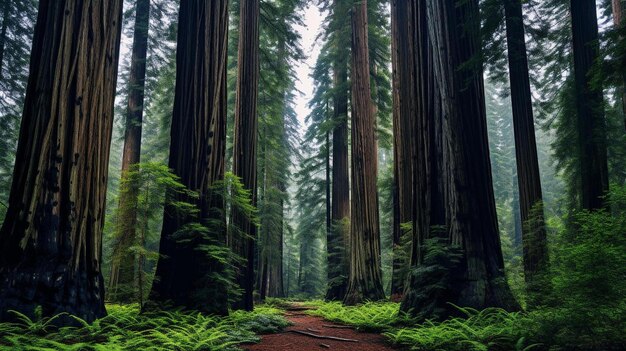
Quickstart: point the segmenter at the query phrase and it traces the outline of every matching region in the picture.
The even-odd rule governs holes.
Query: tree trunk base
[[[0,321],[14,321],[17,315],[11,311],[18,311],[32,319],[40,317],[51,317],[63,313],[68,313],[55,319],[53,324],[58,326],[79,325],[80,323],[69,315],[75,316],[89,323],[99,318],[106,316],[106,312],[103,300],[104,286],[102,275],[98,273],[89,275],[83,271],[73,272],[64,264],[52,265],[41,262],[30,267],[21,267],[17,269],[4,270],[0,275]]]

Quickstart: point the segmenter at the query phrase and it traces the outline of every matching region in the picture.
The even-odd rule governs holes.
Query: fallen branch
[[[360,340],[343,338],[331,336],[318,335],[304,331],[296,330],[290,330],[290,332],[292,332],[303,335],[321,339],[326,339],[339,341],[352,342],[360,342],[358,341]]]
[[[328,328],[345,329],[353,329],[353,327],[352,326],[336,325],[322,325],[323,327]]]
[[[320,343],[319,346],[325,348],[330,349],[331,347],[331,346],[326,344]]]
[[[307,328],[307,330],[313,332],[318,333],[322,333],[322,331],[320,330],[315,329],[311,328]]]

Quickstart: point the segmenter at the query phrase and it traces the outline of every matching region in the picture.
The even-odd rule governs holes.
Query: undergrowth
[[[353,326],[360,330],[366,331],[381,332],[392,343],[413,350],[449,350],[453,351],[478,350],[517,350],[521,351],[540,350],[623,350],[626,345],[626,337],[619,321],[620,310],[598,309],[593,316],[587,314],[588,324],[586,329],[581,329],[576,317],[571,310],[560,308],[546,308],[530,312],[509,312],[496,308],[490,308],[480,311],[469,308],[456,307],[464,316],[450,319],[440,322],[426,321],[419,323],[399,311],[399,303],[387,302],[371,302],[356,306],[344,306],[338,302],[314,301],[306,304],[317,308],[307,313],[321,317],[327,320]]]
[[[19,322],[9,323],[0,323],[0,350],[64,350],[112,351],[121,350],[135,350],[150,351],[173,350],[239,350],[238,345],[242,343],[254,343],[260,340],[256,334],[277,332],[289,324],[283,317],[279,308],[260,306],[253,312],[234,311],[227,317],[206,316],[196,312],[168,311],[140,313],[137,305],[108,305],[109,315],[90,324],[78,319],[80,327],[67,327],[57,328],[53,326],[55,317],[32,320],[25,316],[17,314]]]

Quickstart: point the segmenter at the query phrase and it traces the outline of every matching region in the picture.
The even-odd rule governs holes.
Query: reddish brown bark
[[[374,127],[375,123],[372,113],[372,102],[371,98],[368,41],[367,10],[367,0],[354,4],[352,16],[352,149],[352,166],[351,171],[352,187],[351,210],[352,217],[349,247],[350,251],[350,266],[348,288],[343,303],[350,305],[355,304],[368,300],[379,300],[385,297],[382,285],[382,277],[380,257],[380,240],[377,185],[376,180],[376,156]]]
[[[134,33],[129,81],[129,92],[125,126],[124,146],[122,157],[122,180],[132,166],[140,162],[143,110],[146,70],[146,64],[150,10],[150,0],[138,0],[136,4]],[[127,250],[136,243],[137,209],[137,194],[130,191],[120,193],[120,200],[118,226],[119,230],[114,246],[109,285],[108,297],[114,301],[128,302],[132,300],[134,295],[128,288],[132,286],[135,280],[135,256]]]
[[[150,294],[151,305],[162,308],[167,302],[179,307],[196,310],[206,313],[224,315],[228,313],[228,303],[227,288],[223,281],[214,277],[224,275],[224,267],[219,261],[209,257],[202,247],[208,245],[226,245],[226,240],[223,198],[212,191],[212,186],[224,177],[225,144],[226,138],[226,95],[228,12],[228,0],[182,0],[179,15],[176,79],[176,85],[172,121],[169,166],[187,188],[200,194],[197,200],[178,195],[176,200],[190,202],[199,208],[198,216],[184,216],[168,205],[165,209],[160,245],[160,256],[157,266],[154,285]],[[186,233],[190,242],[182,242],[176,238],[177,233],[189,222],[201,223],[208,226],[209,234]]]
[[[416,100],[415,81],[417,72],[415,66],[415,27],[412,21],[412,15],[414,11],[412,1],[397,1],[392,18],[394,19],[395,43],[396,48],[393,53],[396,57],[392,62],[394,66],[394,85],[397,89],[397,96],[394,96],[394,126],[394,180],[397,198],[395,200],[397,213],[394,219],[394,258],[391,294],[398,298],[403,294],[408,262],[407,248],[402,247],[405,236],[401,224],[411,224],[413,219],[414,191],[413,175],[415,166],[415,137]]]
[[[80,1],[42,0],[39,4],[39,11],[32,49],[30,71],[15,167],[7,216],[0,231],[0,320],[6,320],[12,316],[7,310],[17,310],[33,318],[37,307],[41,305],[43,316],[51,316],[65,311],[89,322],[105,315],[103,281],[101,271],[102,233],[106,192],[122,14],[122,0],[90,0]],[[56,319],[57,324],[72,323],[71,318]]]

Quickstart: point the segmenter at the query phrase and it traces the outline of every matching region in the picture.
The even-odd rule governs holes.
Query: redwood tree
[[[402,309],[424,317],[442,318],[455,312],[448,303],[480,309],[491,306],[513,309],[518,307],[506,282],[492,184],[487,136],[482,65],[475,60],[480,51],[478,0],[458,2],[454,0],[435,1],[415,0],[413,17],[420,49],[417,54],[420,75],[417,86],[436,87],[435,97],[427,95],[432,89],[417,90],[417,101],[430,104],[418,110],[418,131],[431,131],[431,135],[424,138],[418,135],[415,179],[417,196],[412,259],[417,271],[412,275],[408,292],[402,304]],[[429,262],[428,252],[435,253],[447,252],[440,262]],[[423,125],[425,116],[436,116],[434,123]],[[434,276],[428,273],[434,271],[442,271]],[[430,48],[424,55],[424,48]],[[434,246],[442,246],[433,251]]]
[[[373,114],[370,84],[367,14],[367,0],[354,4],[352,16],[352,116],[352,151],[351,170],[352,188],[351,209],[352,217],[349,243],[350,253],[350,265],[348,287],[344,301],[348,306],[368,300],[379,300],[384,299],[380,255],[380,240],[378,202],[376,178],[377,161],[374,125],[375,121]]]
[[[81,1],[41,0],[32,49],[29,79],[9,203],[8,213],[0,232],[0,321],[13,317],[9,310],[15,310],[35,318],[35,310],[40,305],[44,317],[66,312],[90,322],[105,315],[103,282],[101,270],[102,232],[110,145],[122,15],[122,0],[89,0]],[[60,318],[55,323],[71,323],[70,318]]]
[[[332,175],[331,204],[331,227],[327,240],[328,262],[328,288],[326,294],[326,300],[342,300],[346,293],[348,272],[348,250],[347,246],[349,233],[346,223],[350,218],[350,196],[349,173],[348,145],[348,58],[350,54],[348,48],[339,45],[335,45],[336,57],[333,66],[333,123],[334,127],[332,131],[332,164],[331,171]],[[335,0],[333,14],[336,28],[341,23],[345,1]],[[340,29],[335,29],[335,39],[338,43],[342,34]]]
[[[411,1],[394,1],[392,9],[392,29],[395,34],[393,39],[394,47],[392,62],[394,73],[394,85],[397,90],[394,102],[393,128],[394,132],[394,191],[393,252],[394,257],[393,266],[391,292],[394,299],[400,298],[403,293],[407,268],[409,264],[407,255],[403,252],[403,231],[402,224],[412,223],[413,217],[413,177],[415,158],[415,119],[416,115],[415,76],[418,73],[415,68],[415,51],[414,44],[415,28],[412,21],[413,5]]]
[[[188,189],[198,192],[199,197],[195,199],[180,195],[179,200],[194,203],[200,211],[196,216],[178,214],[171,204],[165,207],[160,246],[160,257],[157,266],[155,280],[150,296],[152,302],[162,304],[168,302],[178,306],[203,312],[224,315],[228,313],[227,287],[223,281],[224,267],[218,259],[210,257],[202,248],[212,245],[225,245],[224,199],[212,189],[216,182],[224,179],[224,169],[226,130],[226,97],[228,0],[181,0],[179,16],[175,95],[172,118],[169,166]],[[190,231],[185,234],[185,242],[179,239],[187,224],[198,221],[208,227],[208,233]],[[222,221],[222,226],[213,224]]]
[[[129,93],[126,114],[124,144],[122,159],[122,179],[129,170],[131,166],[140,163],[142,125],[146,69],[146,62],[148,43],[148,34],[150,11],[150,0],[137,0],[135,14],[135,22],[129,81]],[[111,265],[111,273],[109,283],[109,296],[115,300],[122,301],[128,301],[133,298],[132,291],[128,291],[128,287],[134,285],[135,259],[134,255],[127,251],[129,247],[134,246],[137,218],[137,194],[131,191],[120,194],[119,232],[117,234]]]
[[[583,209],[591,210],[603,208],[604,204],[603,197],[608,190],[608,171],[605,123],[602,87],[592,81],[592,69],[599,56],[598,25],[595,0],[571,0],[570,7],[572,22],[572,29],[577,120],[581,179],[581,205]]]
[[[258,126],[257,113],[258,86],[259,76],[259,0],[240,1],[240,19],[239,34],[237,80],[234,127],[235,131],[233,151],[233,172],[236,176],[240,177],[245,188],[251,191],[251,202],[253,206],[257,206],[257,168],[256,155]],[[255,241],[257,229],[247,216],[234,208],[231,219],[234,226],[238,228],[242,235],[230,233],[229,242],[233,251],[243,259],[243,263],[238,265],[237,283],[243,292],[242,297],[231,306],[235,309],[241,309],[249,311],[253,310],[254,264]]]
[[[522,4],[520,0],[504,0],[511,95],[513,121],[519,192],[519,201],[521,218],[523,225],[522,234],[524,271],[528,292],[533,293],[546,286],[547,282],[543,280],[536,280],[546,273],[548,257],[542,198],[542,193],[536,144],[527,56],[522,11]]]

